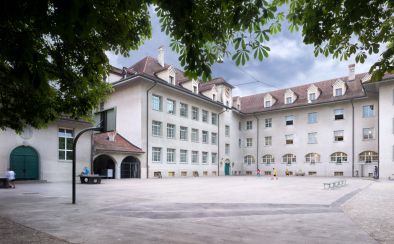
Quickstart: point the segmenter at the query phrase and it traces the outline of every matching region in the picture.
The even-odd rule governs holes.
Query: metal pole
[[[76,202],[76,181],[75,177],[76,173],[76,148],[77,142],[80,136],[84,133],[88,131],[101,131],[102,129],[102,127],[92,127],[84,129],[78,133],[73,141],[73,150],[72,169],[72,204],[75,204]]]

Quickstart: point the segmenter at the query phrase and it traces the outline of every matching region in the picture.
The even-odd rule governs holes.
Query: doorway
[[[115,162],[110,156],[106,155],[101,155],[94,159],[93,164],[93,170],[94,174],[98,174],[108,179],[115,179]]]
[[[225,170],[225,175],[230,175],[230,171],[231,165],[230,167],[230,162],[226,162],[225,165],[224,172]]]
[[[121,164],[121,178],[140,178],[140,163],[138,159],[132,156],[129,156],[124,159],[123,160]]]
[[[10,168],[15,172],[16,176],[16,180],[39,180],[39,159],[37,151],[33,148],[29,146],[21,146],[16,148],[11,152],[10,157]]]

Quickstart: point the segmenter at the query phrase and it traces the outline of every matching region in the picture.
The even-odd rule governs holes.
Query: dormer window
[[[284,95],[285,98],[284,101],[285,104],[290,104],[294,103],[294,102],[296,99],[297,98],[295,93],[290,89],[286,90],[286,91]]]
[[[293,101],[292,97],[287,97],[286,100],[286,104],[290,104],[294,102]]]
[[[317,100],[321,93],[318,87],[313,84],[309,86],[307,90],[308,98],[308,103],[309,103],[313,101]]]
[[[169,83],[175,85],[175,80],[173,76],[169,76]]]
[[[265,101],[265,107],[271,107],[271,101]]]
[[[343,94],[342,88],[339,88],[335,89],[335,96],[342,96]]]
[[[275,98],[273,98],[271,94],[266,94],[264,97],[264,107],[267,108],[272,107],[275,102],[276,102]]]
[[[216,101],[216,94],[213,94],[212,97],[213,101]]]
[[[193,93],[197,93],[196,94],[198,93],[197,86],[194,85],[193,88]]]
[[[316,93],[309,93],[308,99],[309,101],[313,101],[316,100]]]

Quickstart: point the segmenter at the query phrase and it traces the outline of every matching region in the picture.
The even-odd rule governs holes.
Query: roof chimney
[[[157,60],[158,59],[159,64],[163,67],[164,67],[164,48],[165,47],[161,46],[157,49],[159,50],[158,56]]]
[[[355,64],[350,64],[348,67],[349,71],[348,80],[349,81],[355,80]]]

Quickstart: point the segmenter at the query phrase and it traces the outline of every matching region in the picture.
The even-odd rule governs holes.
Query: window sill
[[[58,159],[58,162],[61,163],[72,163],[72,160],[64,160]]]
[[[172,164],[172,165],[177,163],[175,162],[167,162],[167,164]]]
[[[188,162],[180,162],[180,164],[188,164]]]

